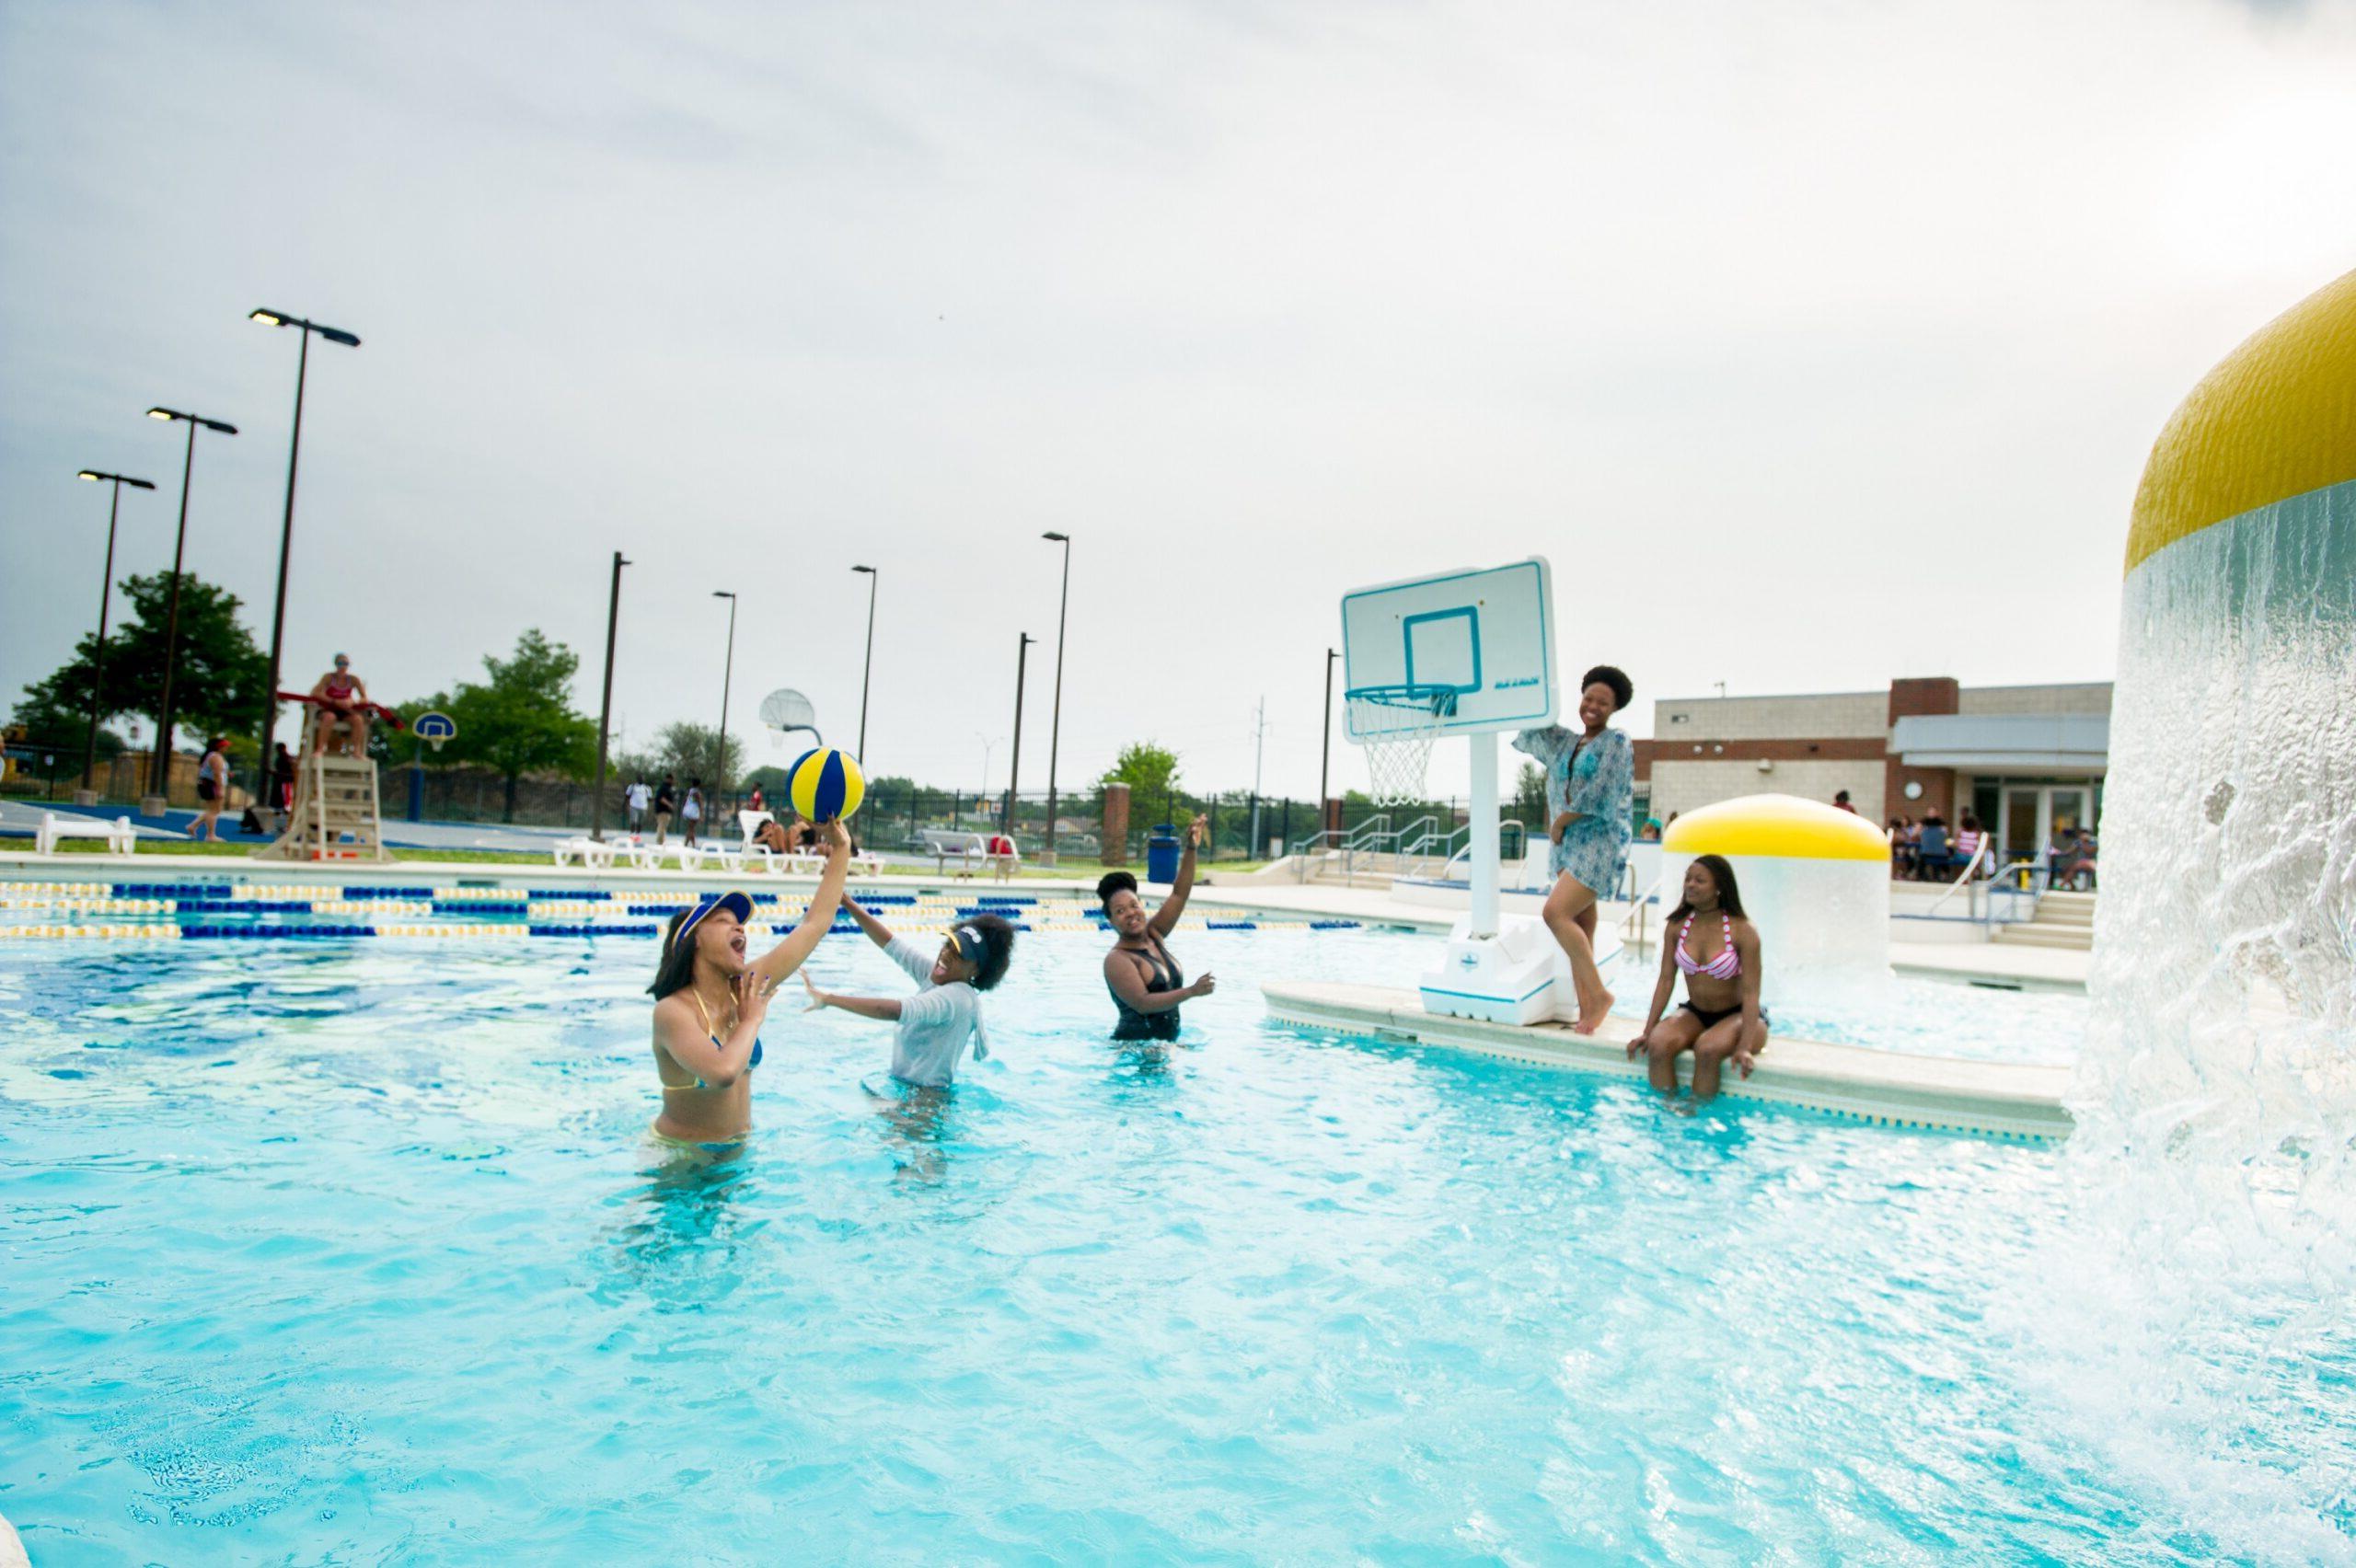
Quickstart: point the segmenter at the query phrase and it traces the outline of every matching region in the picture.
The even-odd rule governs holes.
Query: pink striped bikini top
[[[1680,971],[1689,975],[1699,974],[1720,980],[1733,979],[1740,974],[1740,962],[1732,933],[1730,916],[1721,909],[1723,950],[1706,963],[1698,962],[1688,953],[1686,943],[1692,923],[1699,912],[1690,913],[1680,928],[1674,961]]]

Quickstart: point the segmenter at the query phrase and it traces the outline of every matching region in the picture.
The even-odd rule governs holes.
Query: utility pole
[[[611,586],[609,595],[609,616],[605,663],[595,780],[593,801],[591,839],[602,842],[602,808],[606,779],[611,711],[611,699],[618,613],[618,599],[622,570],[631,563],[617,549],[612,556]]]
[[[1330,754],[1333,687],[1334,665],[1339,654],[1335,650],[1328,648],[1325,670],[1325,688],[1321,750],[1321,781],[1317,809],[1318,830],[1321,835],[1325,830],[1330,782]]]

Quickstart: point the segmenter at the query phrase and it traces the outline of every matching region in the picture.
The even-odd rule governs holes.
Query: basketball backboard
[[[1471,733],[1516,730],[1552,722],[1556,708],[1550,568],[1542,557],[1497,568],[1449,572],[1354,590],[1341,600],[1345,679],[1349,693],[1394,693],[1388,705],[1351,701],[1346,732],[1355,743],[1387,735],[1390,713],[1427,725],[1436,708],[1438,733]]]

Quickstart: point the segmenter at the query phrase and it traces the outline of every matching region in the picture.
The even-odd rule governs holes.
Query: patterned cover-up
[[[1566,829],[1560,843],[1551,846],[1550,867],[1554,877],[1567,872],[1600,897],[1611,897],[1623,880],[1631,840],[1634,775],[1633,744],[1623,732],[1607,727],[1592,743],[1580,747],[1581,733],[1559,725],[1521,731],[1513,741],[1515,748],[1533,757],[1544,767],[1549,822],[1567,811],[1581,813]]]

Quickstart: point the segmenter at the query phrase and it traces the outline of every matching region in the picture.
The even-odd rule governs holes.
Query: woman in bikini
[[[708,898],[673,917],[651,993],[656,999],[653,1019],[653,1049],[664,1106],[652,1129],[665,1143],[719,1152],[741,1143],[750,1132],[750,1070],[761,1061],[759,1032],[772,992],[799,968],[832,924],[843,893],[849,851],[848,837],[838,823],[822,828],[828,854],[825,872],[801,921],[791,934],[757,960],[747,962],[745,926],[752,912],[751,901],[740,891]]]
[[[1136,878],[1126,871],[1113,871],[1102,878],[1096,889],[1105,915],[1118,940],[1103,960],[1103,974],[1116,1008],[1115,1041],[1173,1041],[1179,1036],[1180,1008],[1184,1001],[1213,993],[1216,980],[1207,972],[1189,986],[1163,941],[1184,912],[1195,876],[1197,848],[1207,833],[1207,819],[1198,814],[1191,824],[1172,894],[1149,915],[1138,893]]]
[[[339,651],[333,658],[333,669],[315,685],[311,694],[318,701],[316,755],[327,755],[336,721],[341,719],[349,728],[351,755],[365,758],[371,704],[364,682],[351,673],[351,662],[347,654]]]
[[[1677,1089],[1676,1057],[1690,1048],[1695,1053],[1692,1087],[1696,1104],[1711,1101],[1719,1090],[1723,1066],[1729,1058],[1747,1079],[1767,1041],[1767,1017],[1760,1006],[1761,963],[1758,933],[1743,913],[1734,871],[1724,857],[1706,853],[1696,858],[1684,873],[1681,903],[1669,915],[1664,930],[1660,973],[1644,1031],[1626,1046],[1630,1059],[1647,1053],[1649,1082],[1663,1094],[1673,1096]],[[1684,976],[1688,1000],[1663,1019],[1680,974]]]

